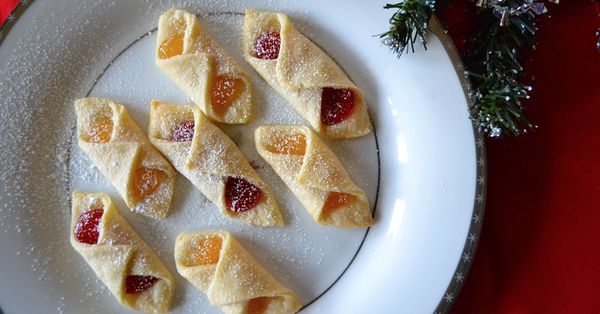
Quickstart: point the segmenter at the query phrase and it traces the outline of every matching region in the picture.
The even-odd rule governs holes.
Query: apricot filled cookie
[[[243,50],[246,61],[280,94],[288,101],[290,105],[306,119],[317,132],[332,138],[351,138],[368,134],[372,129],[363,93],[328,55],[310,40],[296,30],[286,15],[279,13],[246,10],[243,31]]]
[[[247,74],[225,50],[211,38],[209,34],[201,27],[195,15],[182,10],[171,9],[163,14],[159,20],[155,62],[158,67],[174,82],[178,85],[191,100],[213,121],[236,124],[249,122],[252,116],[251,87]]]
[[[100,98],[83,98],[75,101],[79,145],[100,171],[112,184],[117,190],[125,201],[128,207],[134,211],[156,219],[161,219],[167,216],[171,203],[176,174],[169,162],[153,147],[141,130],[129,116],[125,107],[111,100]]]
[[[192,182],[207,198],[217,206],[224,215],[252,224],[260,226],[283,225],[283,219],[278,205],[270,188],[259,176],[251,166],[232,140],[216,126],[209,121],[197,107],[169,104],[153,100],[150,112],[149,135],[150,141],[169,159],[176,169]]]
[[[282,179],[307,210],[317,223],[341,227],[361,227],[370,226],[373,222],[367,197],[365,192],[354,184],[341,163],[330,149],[308,128],[303,126],[260,126],[255,131],[255,142],[257,151]]]
[[[175,283],[174,279],[158,257],[131,227],[117,211],[110,197],[103,193],[96,193],[74,192],[72,198],[72,213],[70,239],[71,245],[82,256],[98,277],[108,288],[121,304],[136,310],[148,313],[166,313],[170,305]]]
[[[195,232],[183,233],[178,236],[175,243],[175,260],[178,272],[195,286],[206,294],[211,304],[220,307],[226,314],[279,314],[294,313],[298,311],[302,305],[294,292],[282,285],[267,272],[237,241],[228,231],[206,231],[204,232]]]

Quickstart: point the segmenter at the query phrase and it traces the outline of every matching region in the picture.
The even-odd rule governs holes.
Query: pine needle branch
[[[383,9],[397,9],[390,19],[390,29],[386,32],[379,35],[385,45],[391,48],[392,51],[400,57],[404,53],[408,52],[409,47],[414,54],[415,48],[415,42],[420,41],[426,51],[427,47],[426,36],[428,29],[428,24],[434,10],[435,5],[435,1],[423,0],[406,0],[399,3],[385,5]]]

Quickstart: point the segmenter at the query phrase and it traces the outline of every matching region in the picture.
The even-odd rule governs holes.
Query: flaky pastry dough
[[[167,216],[171,203],[176,174],[169,162],[152,146],[145,135],[130,117],[125,107],[109,99],[97,98],[83,98],[75,101],[79,145],[100,171],[112,184],[117,190],[125,201],[128,207],[134,211],[156,219],[161,219]],[[138,192],[145,190],[152,189],[148,195],[143,195]],[[139,181],[146,180],[153,182]]]
[[[370,133],[372,128],[363,93],[347,76],[332,58],[311,41],[295,29],[288,17],[282,13],[264,12],[252,10],[246,10],[243,32],[243,50],[245,59],[254,69],[306,119],[317,132],[326,136],[334,138],[349,138],[361,136]],[[322,123],[321,116],[322,91],[325,87],[351,90],[354,94],[355,105],[352,113],[347,119],[337,124],[329,125]],[[274,60],[256,58],[255,48],[257,40],[262,34],[269,32],[279,33],[280,45],[278,57]]]
[[[363,227],[372,225],[373,221],[366,193],[354,184],[341,163],[331,150],[308,128],[303,126],[260,126],[255,131],[255,143],[257,151],[266,162],[274,169],[307,210],[317,223],[341,227]],[[301,147],[296,149],[287,147],[285,145],[295,145]]]
[[[275,314],[296,313],[302,305],[294,292],[283,286],[268,273],[238,242],[229,232],[225,231],[184,232],[178,236],[175,243],[175,259],[178,272],[195,286],[206,294],[211,304],[220,307],[226,314],[239,314],[254,313]],[[215,255],[217,261],[205,258],[207,254]],[[211,250],[218,250],[218,252],[208,252]],[[210,241],[210,245],[206,245],[207,241]]]
[[[74,192],[72,198],[72,216],[70,230],[70,241],[73,247],[85,260],[99,278],[123,306],[148,313],[166,313],[169,309],[175,285],[175,280],[159,258],[131,227],[123,217],[117,211],[110,197],[103,193]],[[98,239],[96,244],[89,244],[78,241],[75,235],[75,228],[80,217],[89,210],[104,210],[98,228]],[[155,283],[144,291],[135,293],[127,293],[126,284],[127,276],[150,276],[157,279]]]
[[[239,219],[248,223],[261,226],[283,225],[283,219],[279,207],[269,186],[262,180],[230,138],[206,118],[202,112],[196,107],[163,103],[153,99],[150,112],[149,135],[150,141],[169,159],[176,169],[192,182],[208,199],[216,205],[223,214],[231,218]],[[225,198],[227,178],[241,178],[261,189],[262,197],[256,206],[250,210],[235,212],[228,209]],[[193,136],[189,141],[175,142],[172,137],[175,127],[186,122],[193,122]]]
[[[251,84],[246,73],[228,53],[225,49],[215,42],[201,26],[196,16],[188,12],[181,10],[171,9],[163,14],[159,19],[155,63],[161,69],[211,120],[225,123],[236,124],[249,122],[252,117]],[[212,103],[211,93],[218,77],[240,80],[242,91],[238,97],[234,100],[228,108],[224,108]],[[181,50],[174,53],[174,57],[161,51],[161,47],[166,41],[177,37],[173,36],[179,36],[177,44],[182,45]],[[232,83],[225,83],[227,87]]]

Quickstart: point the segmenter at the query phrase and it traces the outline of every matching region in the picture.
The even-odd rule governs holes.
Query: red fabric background
[[[16,6],[19,2],[19,0],[0,0],[0,25],[2,25],[8,16]]]
[[[558,5],[549,5],[551,18],[541,18],[537,49],[532,54],[525,67],[534,87],[532,99],[525,103],[527,115],[540,127],[536,132],[519,138],[510,137],[488,141],[488,194],[483,229],[472,269],[452,312],[459,313],[600,313],[600,53],[595,50],[595,32],[600,23],[598,3],[587,0],[567,0]],[[475,27],[476,17],[473,2],[465,0],[456,0],[453,6],[440,8],[439,13],[460,50],[464,48],[463,40]],[[3,0],[0,4],[0,25],[14,7],[19,0]]]
[[[510,137],[487,141],[488,167],[488,192],[482,233],[471,271],[452,311],[456,313],[600,313],[600,52],[595,50],[595,32],[600,25],[598,3],[587,0],[566,0],[557,5],[548,4],[550,18],[540,18],[537,48],[525,62],[525,67],[534,88],[531,100],[524,103],[528,115],[539,127],[536,132],[519,138]],[[442,17],[458,47],[464,48],[462,41],[474,25],[467,20],[476,18],[471,1],[456,1],[453,7],[442,8]]]

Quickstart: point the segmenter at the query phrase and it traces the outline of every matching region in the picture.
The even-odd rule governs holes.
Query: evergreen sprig
[[[415,43],[419,40],[422,44],[425,50],[427,49],[426,34],[428,30],[428,24],[434,10],[435,5],[435,1],[423,0],[406,0],[402,2],[394,4],[386,4],[383,9],[397,9],[390,19],[390,29],[386,32],[379,35],[385,45],[391,48],[399,57],[404,53],[408,51],[409,45],[413,53]]]
[[[536,15],[528,10],[517,15],[509,16],[507,25],[501,26],[499,20],[501,14],[493,8],[483,8],[480,13],[481,17],[481,24],[470,42],[470,48],[465,57],[466,66],[468,70],[466,74],[471,78],[473,106],[470,110],[472,118],[480,130],[492,137],[497,137],[507,133],[511,133],[518,136],[536,127],[524,115],[521,100],[529,98],[528,93],[532,87],[520,82],[523,74],[520,51],[524,48],[533,48],[535,44],[536,22]],[[509,10],[524,5],[522,0],[505,0],[502,5]]]
[[[470,41],[469,50],[465,57],[466,74],[470,77],[472,85],[471,98],[474,104],[470,109],[471,118],[480,130],[493,138],[509,133],[520,135],[535,127],[524,114],[521,100],[527,98],[531,87],[521,82],[523,74],[520,51],[525,48],[533,49],[535,45],[536,21],[537,16],[534,9],[545,10],[542,3],[535,3],[531,0],[479,0],[478,5],[482,7],[480,14],[481,23]],[[386,45],[400,57],[410,46],[413,53],[415,41],[420,40],[426,49],[426,41],[427,25],[434,10],[435,2],[420,0],[405,0],[404,2],[385,5],[385,9],[395,8],[397,10],[390,19],[390,30],[380,35]]]

